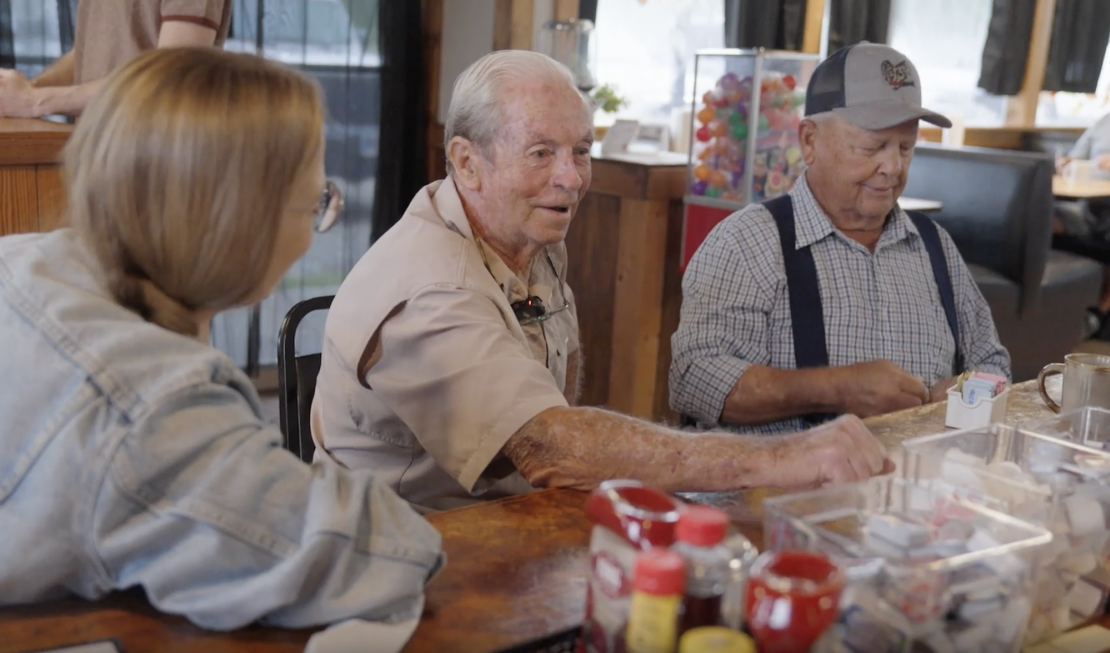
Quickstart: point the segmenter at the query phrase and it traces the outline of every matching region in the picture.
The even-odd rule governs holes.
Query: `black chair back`
[[[1054,166],[1053,157],[1033,153],[972,147],[952,149],[923,145],[916,148],[903,195],[943,201],[943,210],[928,215],[948,231],[966,262],[982,266],[1003,276],[1020,286],[1020,305],[1023,316],[1037,306],[1049,250],[1053,198],[1051,188]]]
[[[321,354],[296,355],[296,331],[306,316],[313,312],[330,308],[334,296],[323,296],[300,301],[289,310],[280,329],[278,346],[279,402],[280,427],[283,434],[285,447],[306,462],[312,462],[315,448],[311,433],[310,412],[321,364]]]

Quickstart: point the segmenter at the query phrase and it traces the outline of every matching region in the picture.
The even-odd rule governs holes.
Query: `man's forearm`
[[[796,370],[784,370],[761,365],[752,365],[745,370],[726,397],[719,421],[725,424],[744,425],[759,424],[816,412],[843,412],[837,386],[837,368],[815,368]]]
[[[40,88],[36,89],[33,100],[34,104],[34,113],[40,116],[54,115],[59,114],[79,117],[105,82],[102,78],[81,85]]]
[[[510,439],[503,450],[530,484],[537,487],[558,487],[590,490],[606,479],[631,478],[668,492],[689,491],[722,491],[758,486],[777,485],[784,478],[774,478],[784,438],[749,438],[717,433],[684,433],[597,408],[551,408],[537,415]],[[585,437],[594,432],[599,437]]]
[[[64,86],[68,86],[73,85],[75,80],[74,65],[74,55],[71,49],[32,81],[32,85],[37,88]]]

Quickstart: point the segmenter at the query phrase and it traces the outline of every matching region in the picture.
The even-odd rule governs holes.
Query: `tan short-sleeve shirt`
[[[233,0],[79,0],[74,45],[74,75],[76,84],[81,84],[105,77],[144,52],[157,48],[162,23],[172,21],[190,22],[211,28],[217,32],[215,44],[221,47],[228,36]]]
[[[508,439],[532,418],[547,408],[568,406],[564,396],[568,359],[579,349],[577,317],[573,294],[565,282],[567,263],[565,245],[548,246],[533,262],[528,280],[517,277],[489,246],[474,237],[451,178],[422,189],[399,222],[369,250],[346,278],[330,309],[313,410],[313,431],[319,457],[353,468],[373,468],[403,497],[422,511],[440,510],[532,490],[500,451]],[[510,305],[529,296],[538,297],[553,315],[546,322],[520,325]],[[363,378],[357,372],[370,366]]]

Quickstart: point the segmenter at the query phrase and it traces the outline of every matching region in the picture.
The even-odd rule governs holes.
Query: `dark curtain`
[[[990,22],[983,52],[979,87],[994,95],[1014,95],[1020,92],[1023,83],[1035,12],[1036,0],[994,0]]]
[[[806,0],[725,0],[725,46],[733,48],[760,48],[789,50],[796,51],[801,50],[804,33]]]
[[[1056,0],[1051,44],[1044,81],[1044,90],[1089,93],[1096,91],[1110,32],[1110,3],[1105,0]]]
[[[596,19],[598,0],[580,0],[579,5],[579,18],[581,19],[588,20],[596,24]]]
[[[421,2],[400,2],[385,0],[379,3],[381,57],[381,130],[378,175],[371,235],[375,240],[397,222],[413,197],[427,182],[425,160],[426,131],[423,124],[424,107],[423,60],[421,32],[422,23]]]
[[[864,41],[883,44],[887,43],[891,5],[891,0],[830,0],[831,4],[827,52],[831,54],[844,47]]]

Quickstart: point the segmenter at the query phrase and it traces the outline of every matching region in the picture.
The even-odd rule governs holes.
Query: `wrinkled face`
[[[473,169],[459,171],[460,176],[473,175],[462,182],[477,192],[478,202],[476,208],[486,230],[497,233],[501,239],[521,246],[554,244],[564,239],[575,212],[591,181],[590,147],[593,141],[592,115],[580,94],[568,85],[533,82],[525,82],[512,90],[501,106],[502,125],[487,148],[474,148]]]
[[[800,131],[802,151],[807,167],[806,178],[817,199],[838,227],[853,229],[881,228],[887,216],[894,207],[906,183],[908,170],[918,135],[918,122],[914,120],[882,130],[866,130],[834,116],[815,121],[803,121]]]

